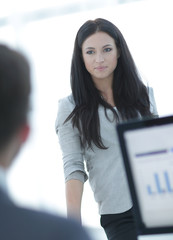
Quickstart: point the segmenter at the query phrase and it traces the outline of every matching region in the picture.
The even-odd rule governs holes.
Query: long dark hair
[[[85,67],[82,56],[82,44],[89,36],[97,32],[104,32],[111,36],[115,41],[116,46],[120,53],[117,66],[114,72],[113,87],[112,85],[114,101],[122,119],[128,119],[137,118],[139,113],[143,116],[151,116],[149,98],[147,88],[141,80],[130,52],[123,36],[116,26],[107,20],[99,18],[94,21],[90,20],[84,23],[80,28],[76,36],[71,66],[71,88],[75,104],[75,108],[65,121],[72,120],[72,125],[78,128],[81,135],[81,141],[84,146],[87,145],[92,148],[92,142],[100,149],[106,149],[102,141],[100,133],[100,124],[98,112],[98,106],[101,105],[104,107],[106,116],[106,108],[111,109],[114,114],[116,119],[118,120],[118,116],[115,110],[102,98],[99,90],[95,86],[90,75]]]

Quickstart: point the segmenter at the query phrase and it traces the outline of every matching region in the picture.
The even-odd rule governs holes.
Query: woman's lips
[[[95,67],[95,69],[101,71],[106,69],[108,67],[104,66],[97,66],[99,67]]]

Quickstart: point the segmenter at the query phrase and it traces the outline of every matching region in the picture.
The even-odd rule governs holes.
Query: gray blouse
[[[132,207],[132,203],[130,195],[125,171],[121,154],[116,128],[116,120],[110,121],[106,118],[103,106],[99,106],[100,130],[103,143],[109,149],[103,150],[93,146],[93,150],[87,147],[83,148],[81,146],[79,130],[71,125],[71,120],[64,124],[65,120],[75,107],[72,95],[71,95],[60,100],[59,101],[58,112],[56,122],[56,132],[58,136],[59,142],[61,148],[64,167],[65,182],[71,179],[76,179],[84,183],[88,178],[94,194],[95,199],[98,204],[99,210],[99,214],[111,214],[120,213],[128,210]],[[152,88],[149,88],[149,95],[151,112],[157,115],[157,111]],[[108,116],[113,119],[113,114],[111,110],[107,110]],[[118,113],[116,107],[115,109]]]

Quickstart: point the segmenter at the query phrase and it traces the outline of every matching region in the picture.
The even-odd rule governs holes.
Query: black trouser
[[[108,239],[109,240],[137,240],[137,232],[133,216],[133,210],[131,209],[123,213],[117,214],[113,214],[101,215],[101,217],[100,222],[102,227],[103,227]]]

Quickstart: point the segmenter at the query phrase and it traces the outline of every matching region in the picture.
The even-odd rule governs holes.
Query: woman
[[[67,212],[69,216],[74,216],[81,221],[81,203],[84,183],[87,179],[87,175],[84,168],[84,160],[86,163],[90,184],[99,208],[99,212],[101,216],[101,224],[105,231],[108,238],[112,240],[127,239],[136,239],[136,232],[132,210],[132,204],[129,192],[128,185],[119,147],[116,130],[116,122],[143,117],[151,117],[157,114],[155,103],[152,90],[147,88],[142,82],[140,78],[129,50],[123,36],[116,26],[107,20],[99,18],[93,21],[89,20],[81,26],[76,36],[72,61],[71,66],[71,81],[72,95],[60,100],[58,114],[56,124],[56,130],[63,155],[64,169],[66,185]]]

